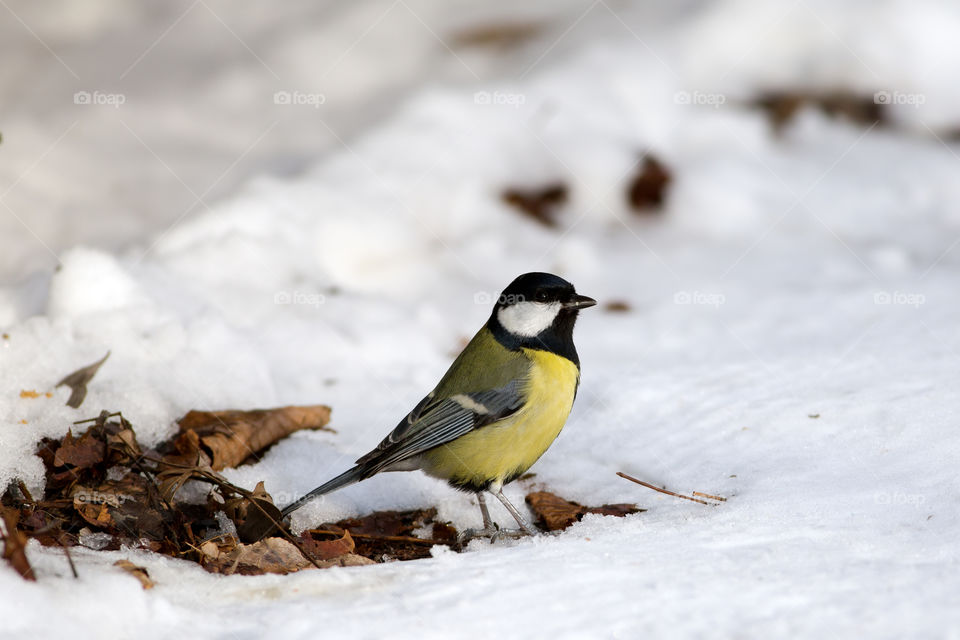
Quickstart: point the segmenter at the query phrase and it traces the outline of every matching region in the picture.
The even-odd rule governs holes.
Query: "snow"
[[[34,443],[104,409],[122,410],[146,445],[162,441],[186,410],[329,403],[337,433],[298,433],[269,450],[260,463],[227,472],[229,480],[251,488],[259,481],[283,504],[339,472],[377,443],[438,379],[462,343],[483,323],[500,289],[525,270],[556,271],[601,304],[582,313],[575,335],[584,373],[573,415],[529,482],[504,489],[514,505],[535,485],[586,504],[635,502],[649,510],[623,519],[590,516],[557,537],[472,544],[466,554],[438,550],[431,560],[254,577],[212,576],[193,564],[139,551],[73,551],[80,579],[74,580],[61,551],[31,544],[27,551],[40,580],[31,584],[0,566],[0,637],[26,637],[396,637],[958,637],[958,373],[960,310],[956,297],[960,227],[960,145],[946,134],[957,127],[960,9],[951,2],[690,2],[659,6],[572,2],[476,8],[438,3],[295,4],[247,13],[211,1],[156,9],[104,1],[82,11],[9,3],[51,51],[13,17],[3,25],[3,51],[23,53],[23,66],[3,70],[2,224],[0,487],[17,478],[40,492],[44,473]],[[294,515],[295,527],[376,510],[434,506],[460,528],[480,525],[472,498],[420,473],[382,475],[312,502]],[[890,93],[895,126],[870,128],[804,109],[779,137],[745,101],[761,90],[798,87]],[[622,193],[644,151],[655,153],[675,174],[664,212],[644,218],[628,210]],[[560,180],[571,188],[554,230],[510,211],[497,197],[503,186],[534,186]],[[468,26],[509,20],[542,25],[530,41],[507,52],[442,45]],[[110,351],[80,410],[63,406],[69,391],[52,385]],[[729,496],[718,508],[676,501],[615,477],[618,470],[676,489]],[[111,564],[122,557],[147,567],[157,586],[148,591]],[[76,105],[69,97],[83,89],[123,94],[122,105]],[[325,105],[277,105],[275,91],[323,92]],[[604,310],[611,299],[628,302],[627,313]],[[506,525],[510,515],[492,503],[493,516]]]

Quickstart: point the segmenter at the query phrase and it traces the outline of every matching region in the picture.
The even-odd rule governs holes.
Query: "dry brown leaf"
[[[3,557],[22,578],[35,582],[36,579],[25,552],[27,541],[27,536],[17,528],[19,517],[19,512],[13,509],[3,509],[3,518],[4,530],[3,534],[4,546]]]
[[[343,535],[338,538],[330,539],[324,535],[317,536],[315,531],[306,531],[301,534],[300,543],[309,554],[316,560],[329,560],[353,552],[355,548],[355,543],[348,530],[344,530]]]
[[[121,568],[139,580],[143,589],[146,590],[153,588],[155,585],[145,568],[138,566],[127,560],[118,560],[113,565]]]
[[[68,464],[78,469],[91,467],[103,461],[106,454],[106,446],[104,441],[97,438],[92,429],[88,429],[81,437],[75,439],[71,429],[64,438],[54,457],[54,465],[59,467]]]
[[[200,447],[210,455],[212,468],[217,471],[239,465],[250,456],[268,447],[277,441],[301,429],[322,429],[329,422],[331,410],[327,405],[293,406],[264,410],[240,411],[231,410],[210,412],[190,411],[179,422],[181,434],[176,446],[180,450],[180,439],[194,432],[198,436]]]
[[[221,554],[221,549],[219,544],[212,540],[208,540],[200,545],[200,550],[205,559],[216,561]]]
[[[555,227],[557,223],[555,216],[558,208],[567,201],[568,189],[564,183],[553,183],[540,188],[529,189],[513,188],[508,188],[504,190],[501,196],[504,202],[511,205],[521,212],[547,227]]]
[[[265,490],[264,483],[260,480],[249,497],[241,497],[228,501],[224,506],[224,511],[235,524],[238,536],[242,542],[247,543],[256,542],[276,530],[277,524],[281,523],[283,517],[281,512],[274,504],[272,497]]]
[[[129,464],[133,462],[143,454],[132,427],[127,426],[113,431],[107,431],[106,440],[106,444],[111,453],[111,462]]]
[[[751,105],[764,111],[768,117],[775,133],[781,133],[784,129],[803,108],[815,108],[828,116],[844,118],[853,122],[865,125],[883,124],[887,122],[886,105],[877,101],[873,95],[861,95],[842,90],[822,92],[800,90],[770,91],[763,93],[752,101]]]
[[[325,562],[320,563],[322,567],[327,566],[339,566],[343,567],[356,566],[363,566],[376,564],[375,560],[353,553],[349,553],[330,560]]]
[[[249,545],[238,544],[230,548],[218,548],[216,554],[209,548],[203,550],[206,561],[203,566],[210,572],[229,574],[258,575],[266,573],[284,574],[300,570],[312,565],[293,544],[282,538],[268,538]]]
[[[542,25],[534,23],[498,23],[471,27],[452,36],[452,42],[455,47],[486,47],[506,50],[523,44],[537,35],[542,29]]]
[[[584,506],[563,499],[552,493],[544,491],[530,493],[526,497],[526,501],[535,515],[538,526],[548,531],[554,531],[563,530],[580,519],[585,512]]]
[[[637,212],[649,212],[659,210],[665,199],[666,191],[672,179],[670,171],[653,155],[646,154],[639,169],[629,184],[627,196],[629,205]]]
[[[643,509],[639,509],[635,504],[629,503],[614,503],[602,505],[598,507],[590,507],[586,508],[586,513],[592,513],[607,516],[622,517],[643,511]]]
[[[611,504],[598,507],[586,507],[578,503],[566,500],[550,492],[540,491],[531,493],[526,496],[526,501],[535,515],[538,526],[548,531],[557,531],[565,529],[582,518],[587,513],[621,517],[643,511],[632,504]]]
[[[209,455],[200,448],[199,436],[193,431],[186,431],[176,438],[173,444],[176,451],[163,456],[157,477],[161,493],[167,501],[173,501],[178,490],[188,481],[195,477],[198,472],[213,472]]]
[[[237,572],[244,574],[255,573],[277,573],[284,574],[311,566],[309,562],[293,544],[282,538],[269,538],[250,545],[242,545],[238,547],[240,553],[237,559]]]
[[[54,386],[68,386],[71,390],[71,394],[67,401],[66,405],[75,408],[80,407],[87,394],[87,385],[92,379],[110,355],[110,351],[108,351],[103,358],[66,376]]]
[[[456,542],[458,537],[458,530],[449,523],[441,522],[434,522],[432,526],[432,531],[431,535],[434,540],[440,541],[448,544],[452,544]]]

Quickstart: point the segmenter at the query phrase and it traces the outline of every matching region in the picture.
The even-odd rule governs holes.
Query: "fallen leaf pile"
[[[229,575],[282,574],[313,567],[350,566],[429,557],[434,544],[461,550],[456,527],[437,519],[437,509],[380,512],[324,524],[295,536],[281,523],[281,514],[261,481],[252,492],[228,482],[218,471],[244,462],[298,429],[324,429],[331,412],[325,405],[250,411],[190,412],[180,421],[178,435],[150,450],[139,445],[132,424],[120,414],[104,413],[79,425],[60,440],[42,439],[37,451],[46,468],[45,495],[35,498],[21,482],[10,486],[2,496],[4,559],[26,579],[35,579],[24,548],[29,537],[46,546],[62,547],[73,570],[68,548],[79,545],[96,550],[143,549],[196,562],[210,572]],[[565,528],[588,512],[622,516],[637,511],[633,504],[587,508],[542,491],[527,497],[543,528],[552,531]],[[124,560],[115,564],[139,580],[145,590],[154,585],[146,570]],[[190,483],[190,491],[180,491]]]

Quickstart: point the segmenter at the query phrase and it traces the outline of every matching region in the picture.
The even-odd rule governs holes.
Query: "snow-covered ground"
[[[3,54],[22,60],[0,71],[4,97],[0,155],[2,248],[0,486],[17,477],[39,491],[43,473],[34,443],[104,409],[121,410],[147,444],[167,438],[185,410],[328,403],[337,433],[299,433],[271,449],[261,463],[228,472],[230,480],[251,487],[260,479],[281,503],[314,487],[373,446],[439,378],[461,343],[487,318],[490,298],[521,271],[554,270],[593,298],[628,302],[628,312],[589,309],[575,333],[584,371],[576,407],[561,437],[537,465],[533,481],[581,503],[636,502],[649,510],[623,519],[590,516],[559,536],[471,546],[468,553],[442,552],[430,560],[259,577],[215,577],[195,565],[139,551],[74,551],[80,580],[73,579],[61,552],[30,543],[36,584],[0,565],[0,635],[7,637],[602,637],[960,637],[960,502],[958,410],[960,406],[960,143],[947,133],[960,127],[960,7],[950,2],[685,2],[663,7],[607,1],[476,8],[432,2],[310,3],[249,13],[204,0],[161,9],[108,1],[82,6],[3,2]],[[295,526],[381,509],[433,506],[461,528],[480,524],[472,499],[420,474],[386,474],[314,502],[295,514]],[[777,137],[763,114],[743,104],[762,90],[787,88],[887,93],[893,125],[869,127],[805,110]],[[625,187],[645,151],[655,153],[675,174],[664,213],[639,217],[626,206]],[[498,196],[504,186],[534,186],[560,180],[572,189],[554,230],[507,209]],[[112,350],[80,410],[69,409],[56,380]],[[538,26],[507,50],[453,39],[468,27],[507,23]],[[618,479],[618,470],[670,487],[729,496],[719,508],[680,502]],[[158,586],[148,592],[111,564],[121,557],[147,567]],[[274,104],[275,91],[324,94],[323,106]],[[126,98],[122,105],[75,105],[71,95],[83,90]],[[52,398],[20,398],[20,390],[54,391]],[[517,504],[530,484],[507,488]]]

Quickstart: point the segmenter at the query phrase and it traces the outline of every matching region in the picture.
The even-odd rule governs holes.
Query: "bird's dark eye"
[[[546,302],[550,299],[549,293],[545,290],[540,289],[535,294],[535,300],[538,302]]]

